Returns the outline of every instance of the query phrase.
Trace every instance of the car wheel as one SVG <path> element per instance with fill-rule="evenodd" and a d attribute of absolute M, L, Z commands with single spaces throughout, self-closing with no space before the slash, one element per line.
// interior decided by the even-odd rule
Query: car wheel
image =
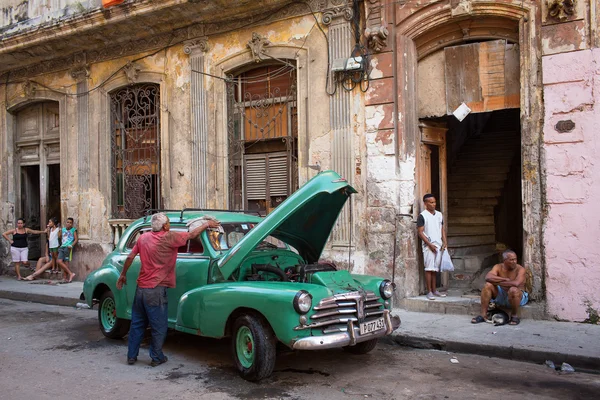
<path fill-rule="evenodd" d="M 368 353 L 373 350 L 376 346 L 378 342 L 378 339 L 372 339 L 367 341 L 359 343 L 353 346 L 347 346 L 343 347 L 344 350 L 350 353 L 355 354 L 364 354 Z"/>
<path fill-rule="evenodd" d="M 106 338 L 119 339 L 123 337 L 128 333 L 130 322 L 129 320 L 118 318 L 116 315 L 116 304 L 113 293 L 109 290 L 104 292 L 100 298 L 98 310 L 98 317 L 100 329 Z"/>
<path fill-rule="evenodd" d="M 240 373 L 243 378 L 249 381 L 258 381 L 271 375 L 275 364 L 276 356 L 276 342 L 275 337 L 268 323 L 259 317 L 251 315 L 242 315 L 235 320 L 233 328 L 232 343 L 232 351 L 235 364 Z"/>

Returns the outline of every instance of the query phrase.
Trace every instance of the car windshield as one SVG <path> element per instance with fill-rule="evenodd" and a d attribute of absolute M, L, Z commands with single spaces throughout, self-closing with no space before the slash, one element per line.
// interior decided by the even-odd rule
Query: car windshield
<path fill-rule="evenodd" d="M 210 242 L 214 249 L 221 251 L 230 249 L 234 246 L 252 229 L 257 225 L 253 223 L 224 223 L 221 225 L 222 229 L 209 229 L 207 232 Z M 281 248 L 287 248 L 285 243 L 271 236 L 267 236 L 267 238 L 257 245 L 256 249 Z"/>

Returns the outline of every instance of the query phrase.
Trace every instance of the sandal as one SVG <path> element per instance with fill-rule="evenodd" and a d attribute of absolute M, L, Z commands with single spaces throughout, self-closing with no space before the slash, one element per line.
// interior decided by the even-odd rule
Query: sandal
<path fill-rule="evenodd" d="M 513 325 L 514 326 L 519 325 L 520 321 L 519 317 L 515 316 L 512 316 L 510 320 L 509 325 Z"/>
<path fill-rule="evenodd" d="M 472 324 L 476 324 L 480 323 L 485 322 L 485 319 L 480 315 L 478 315 L 478 316 L 472 319 L 471 322 Z"/>

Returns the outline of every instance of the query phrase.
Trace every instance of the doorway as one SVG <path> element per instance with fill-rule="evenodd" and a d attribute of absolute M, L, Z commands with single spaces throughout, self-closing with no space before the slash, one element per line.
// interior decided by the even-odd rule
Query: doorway
<path fill-rule="evenodd" d="M 17 218 L 24 218 L 27 227 L 37 230 L 44 230 L 49 217 L 56 217 L 61 220 L 60 209 L 60 152 L 59 107 L 57 102 L 40 102 L 24 107 L 16 113 L 15 157 L 16 169 L 19 173 L 16 178 L 16 183 L 18 198 L 15 203 L 16 208 L 15 213 Z M 32 235 L 29 239 L 29 260 L 35 260 L 40 257 L 44 249 L 45 235 Z"/>

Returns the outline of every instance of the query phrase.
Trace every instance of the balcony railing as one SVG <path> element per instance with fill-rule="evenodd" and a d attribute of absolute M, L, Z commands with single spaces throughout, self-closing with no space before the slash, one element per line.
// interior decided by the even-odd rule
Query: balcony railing
<path fill-rule="evenodd" d="M 112 235 L 112 240 L 113 248 L 115 248 L 119 241 L 123 233 L 126 229 L 134 220 L 132 219 L 109 219 L 109 223 L 111 227 Z"/>

